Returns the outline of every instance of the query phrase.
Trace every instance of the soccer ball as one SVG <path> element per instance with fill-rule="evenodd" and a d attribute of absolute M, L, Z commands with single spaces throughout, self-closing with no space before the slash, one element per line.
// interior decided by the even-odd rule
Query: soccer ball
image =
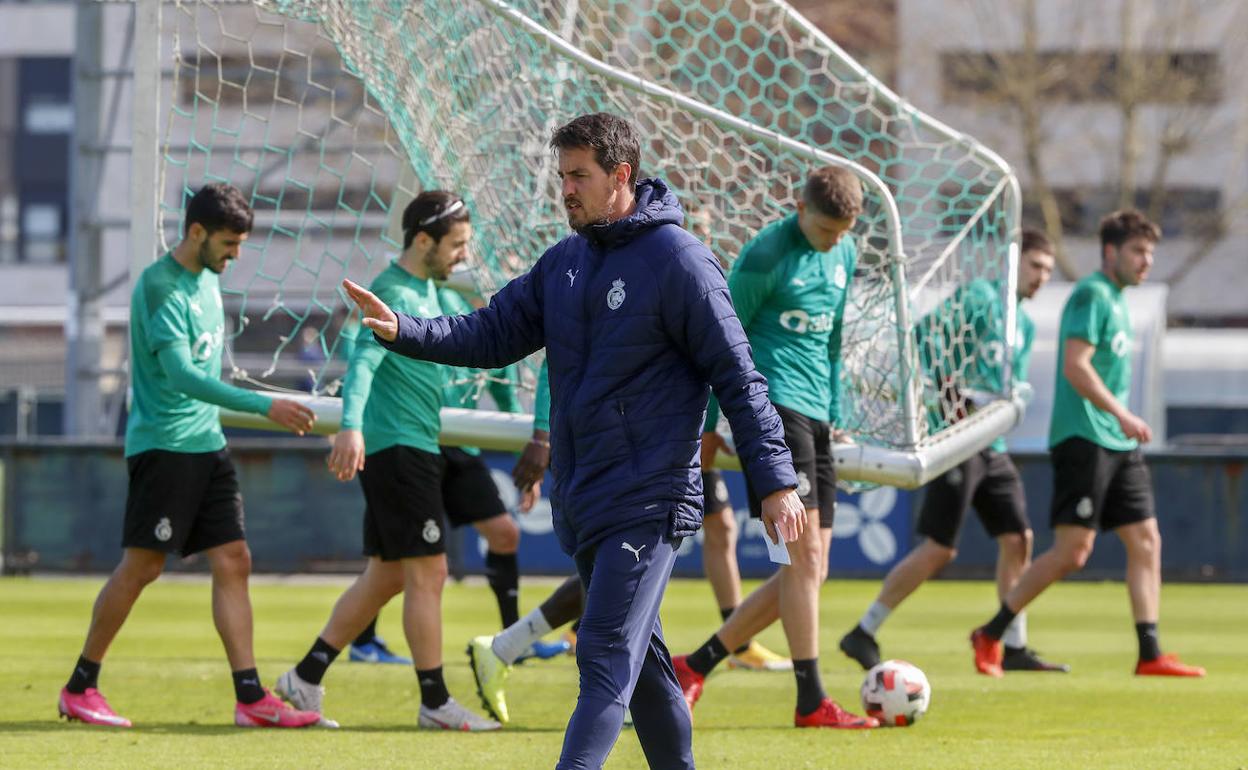
<path fill-rule="evenodd" d="M 900 660 L 889 660 L 880 663 L 869 670 L 861 687 L 861 700 L 866 714 L 879 720 L 882 726 L 909 726 L 919 719 L 928 709 L 931 695 L 930 685 L 924 673 L 913 664 Z"/>

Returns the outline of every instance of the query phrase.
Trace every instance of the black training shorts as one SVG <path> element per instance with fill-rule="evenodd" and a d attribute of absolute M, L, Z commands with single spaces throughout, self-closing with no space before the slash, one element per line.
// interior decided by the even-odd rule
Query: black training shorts
<path fill-rule="evenodd" d="M 805 508 L 819 510 L 819 525 L 821 529 L 831 528 L 834 520 L 836 496 L 836 475 L 832 452 L 832 428 L 829 422 L 813 419 L 785 407 L 773 404 L 782 421 L 785 435 L 785 442 L 791 453 L 798 482 L 797 492 Z M 750 509 L 752 518 L 761 518 L 761 501 L 754 492 L 747 474 L 746 478 Z"/>
<path fill-rule="evenodd" d="M 378 557 L 385 561 L 445 554 L 446 517 L 443 507 L 441 485 L 445 461 L 441 455 L 401 445 L 396 445 L 366 456 L 364 468 L 359 475 L 366 502 L 363 531 L 364 555 Z"/>
<path fill-rule="evenodd" d="M 728 492 L 727 486 L 720 471 L 713 468 L 702 471 L 702 478 L 704 494 L 704 515 L 717 514 L 725 510 L 732 514 L 732 507 Z"/>
<path fill-rule="evenodd" d="M 154 449 L 127 458 L 129 481 L 122 546 L 142 548 L 187 556 L 245 538 L 243 505 L 236 474 L 227 449 L 212 452 L 190 453 Z"/>
<path fill-rule="evenodd" d="M 457 528 L 501 515 L 507 512 L 489 468 L 480 456 L 469 453 L 457 447 L 440 447 L 445 463 L 442 481 L 442 496 L 444 507 L 451 525 Z"/>
<path fill-rule="evenodd" d="M 918 533 L 948 548 L 955 548 L 967 509 L 973 507 L 988 534 L 995 538 L 1004 534 L 1024 532 L 1029 529 L 1023 486 L 1017 469 L 1008 455 L 986 448 L 927 485 L 917 528 Z"/>
<path fill-rule="evenodd" d="M 1051 515 L 1051 525 L 1069 524 L 1107 531 L 1155 517 L 1154 501 L 1150 474 L 1139 448 L 1123 451 L 1110 450 L 1082 438 L 1071 437 L 1051 449 L 1054 478 L 1054 492 Z"/>

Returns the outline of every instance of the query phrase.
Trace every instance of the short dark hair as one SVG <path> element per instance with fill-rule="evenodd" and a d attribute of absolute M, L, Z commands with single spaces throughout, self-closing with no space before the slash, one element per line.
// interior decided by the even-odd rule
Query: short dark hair
<path fill-rule="evenodd" d="M 1131 238 L 1142 237 L 1154 243 L 1160 240 L 1162 233 L 1160 226 L 1150 220 L 1141 212 L 1135 209 L 1120 209 L 1109 214 L 1102 218 L 1099 224 L 1099 233 L 1101 245 L 1101 255 L 1104 259 L 1104 247 L 1109 244 L 1119 248 Z"/>
<path fill-rule="evenodd" d="M 631 170 L 629 185 L 635 187 L 640 173 L 640 144 L 635 130 L 627 120 L 609 113 L 595 113 L 580 116 L 555 130 L 549 144 L 552 150 L 579 148 L 589 148 L 593 150 L 596 163 L 610 174 L 621 163 L 629 163 Z"/>
<path fill-rule="evenodd" d="M 193 224 L 200 224 L 210 235 L 217 231 L 225 229 L 235 233 L 250 233 L 254 220 L 254 214 L 243 193 L 235 187 L 226 183 L 211 183 L 200 188 L 188 202 L 184 216 L 184 231 L 188 233 Z"/>
<path fill-rule="evenodd" d="M 1043 231 L 1033 228 L 1024 228 L 1022 234 L 1020 254 L 1026 253 L 1030 251 L 1037 251 L 1051 255 L 1055 254 L 1055 249 L 1052 241 Z"/>
<path fill-rule="evenodd" d="M 813 171 L 807 179 L 803 192 L 803 200 L 822 214 L 837 219 L 854 219 L 863 212 L 863 197 L 862 186 L 856 175 L 847 169 L 837 166 L 824 166 Z"/>
<path fill-rule="evenodd" d="M 445 190 L 428 190 L 420 193 L 408 204 L 403 213 L 402 222 L 404 237 L 403 250 L 408 249 L 418 233 L 425 232 L 437 243 L 449 232 L 452 226 L 457 223 L 470 221 L 470 214 L 465 202 L 458 196 Z"/>

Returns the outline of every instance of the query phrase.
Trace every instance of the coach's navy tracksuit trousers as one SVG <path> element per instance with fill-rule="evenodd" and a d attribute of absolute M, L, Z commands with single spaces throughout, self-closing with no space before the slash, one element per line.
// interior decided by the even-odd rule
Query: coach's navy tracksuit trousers
<path fill-rule="evenodd" d="M 667 521 L 650 521 L 610 535 L 575 556 L 578 573 L 587 593 L 578 632 L 576 654 L 580 675 L 580 690 L 575 710 L 570 719 L 557 769 L 600 769 L 621 732 L 626 704 L 630 707 L 636 733 L 650 767 L 664 770 L 693 768 L 691 719 L 662 637 L 659 609 L 681 540 L 666 538 Z"/>

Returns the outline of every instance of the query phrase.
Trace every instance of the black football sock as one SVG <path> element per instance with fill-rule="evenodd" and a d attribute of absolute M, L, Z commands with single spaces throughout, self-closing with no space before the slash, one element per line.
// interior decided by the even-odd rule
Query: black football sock
<path fill-rule="evenodd" d="M 421 701 L 423 706 L 432 709 L 438 708 L 445 704 L 450 698 L 449 693 L 443 680 L 443 670 L 440 666 L 435 668 L 426 670 L 416 670 L 421 693 Z"/>
<path fill-rule="evenodd" d="M 726 622 L 727 620 L 736 609 L 735 605 L 734 607 L 724 608 L 720 608 L 721 619 Z M 732 651 L 733 654 L 738 654 L 742 653 L 748 649 L 750 645 L 750 640 L 747 640 L 745 643 Z"/>
<path fill-rule="evenodd" d="M 797 704 L 796 708 L 799 715 L 805 716 L 817 710 L 826 696 L 825 692 L 822 686 L 818 663 L 818 658 L 803 660 L 793 660 L 794 672 L 797 685 Z"/>
<path fill-rule="evenodd" d="M 376 637 L 376 625 L 379 617 L 374 617 L 367 627 L 360 633 L 352 643 L 353 646 L 363 646 L 372 643 Z"/>
<path fill-rule="evenodd" d="M 97 682 L 101 666 L 101 662 L 93 662 L 80 655 L 66 687 L 71 694 L 83 694 L 87 688 L 98 688 Z"/>
<path fill-rule="evenodd" d="M 729 655 L 728 650 L 716 635 L 712 635 L 701 647 L 687 657 L 687 663 L 693 671 L 703 676 L 708 674 L 724 659 Z"/>
<path fill-rule="evenodd" d="M 318 636 L 312 647 L 302 660 L 297 664 L 295 670 L 297 675 L 306 682 L 316 685 L 320 685 L 328 668 L 339 654 L 340 650 L 334 648 Z"/>
<path fill-rule="evenodd" d="M 1151 661 L 1161 656 L 1157 623 L 1136 623 L 1135 627 L 1139 644 L 1139 661 Z"/>
<path fill-rule="evenodd" d="M 260 684 L 259 676 L 256 667 L 232 672 L 233 682 L 237 701 L 246 704 L 254 703 L 264 698 L 265 693 Z"/>
<path fill-rule="evenodd" d="M 1004 635 L 1007 628 L 1017 615 L 1014 611 L 1010 610 L 1008 606 L 1002 603 L 1000 610 L 988 624 L 984 626 L 984 631 L 987 636 L 995 640 L 1000 640 Z"/>
<path fill-rule="evenodd" d="M 487 581 L 497 600 L 503 628 L 509 627 L 518 621 L 518 568 L 516 553 L 505 554 L 488 551 L 485 558 Z"/>

